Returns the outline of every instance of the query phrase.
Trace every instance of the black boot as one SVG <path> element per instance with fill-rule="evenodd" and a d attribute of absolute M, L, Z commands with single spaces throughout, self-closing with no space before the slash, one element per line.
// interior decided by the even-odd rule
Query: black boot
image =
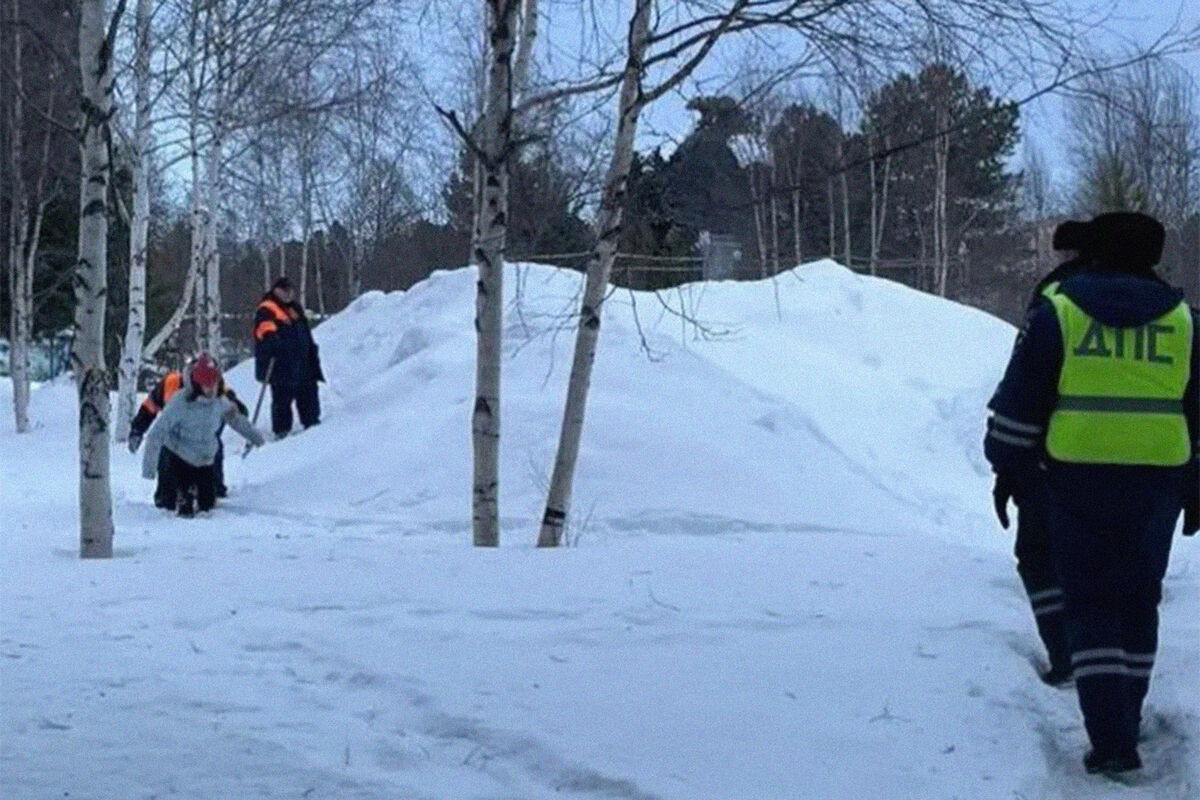
<path fill-rule="evenodd" d="M 1066 688 L 1073 685 L 1073 674 L 1072 669 L 1068 666 L 1052 666 L 1047 669 L 1039 672 L 1039 677 L 1046 685 L 1056 688 Z"/>
<path fill-rule="evenodd" d="M 1142 764 L 1136 750 L 1128 753 L 1109 755 L 1100 755 L 1094 750 L 1088 752 L 1083 761 L 1086 771 L 1090 774 L 1116 775 L 1140 769 Z"/>

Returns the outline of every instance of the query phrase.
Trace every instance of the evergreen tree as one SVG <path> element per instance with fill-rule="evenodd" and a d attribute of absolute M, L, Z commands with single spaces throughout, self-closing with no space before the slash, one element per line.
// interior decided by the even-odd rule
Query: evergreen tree
<path fill-rule="evenodd" d="M 974 232 L 998 230 L 1015 202 L 1016 176 L 1006 171 L 1005 160 L 1013 152 L 1019 136 L 1017 105 L 995 98 L 989 88 L 973 86 L 965 74 L 944 64 L 930 64 L 915 76 L 903 73 L 874 93 L 867 101 L 862 128 L 886 136 L 894 149 L 890 201 L 894 220 L 883 235 L 884 256 L 928 258 L 932 253 L 936 174 L 935 148 L 939 145 L 939 134 L 944 134 L 946 146 L 947 229 L 951 253 Z"/>

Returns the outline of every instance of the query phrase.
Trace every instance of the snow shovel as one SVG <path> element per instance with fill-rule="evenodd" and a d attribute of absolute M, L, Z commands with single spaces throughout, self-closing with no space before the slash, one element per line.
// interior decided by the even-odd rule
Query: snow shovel
<path fill-rule="evenodd" d="M 268 385 L 272 374 L 275 361 L 274 356 L 268 361 L 268 366 L 265 373 L 265 377 L 260 390 L 251 420 L 252 426 L 256 425 L 257 419 L 259 415 L 265 394 Z M 249 453 L 253 448 L 252 444 L 248 442 L 242 454 L 243 459 L 247 457 Z"/>

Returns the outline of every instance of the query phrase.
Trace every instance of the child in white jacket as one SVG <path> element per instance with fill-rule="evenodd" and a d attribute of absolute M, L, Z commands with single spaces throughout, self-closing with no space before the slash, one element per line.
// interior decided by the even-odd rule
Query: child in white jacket
<path fill-rule="evenodd" d="M 208 356 L 203 354 L 196 359 L 190 373 L 188 387 L 176 393 L 163 409 L 147 437 L 147 447 L 143 457 L 143 476 L 150 479 L 155 478 L 160 449 L 164 451 L 177 480 L 177 511 L 181 517 L 195 514 L 193 499 L 201 512 L 212 510 L 215 503 L 215 475 L 213 466 L 217 454 L 219 430 L 225 422 L 255 446 L 264 444 L 264 438 L 230 400 L 218 394 L 221 373 Z"/>

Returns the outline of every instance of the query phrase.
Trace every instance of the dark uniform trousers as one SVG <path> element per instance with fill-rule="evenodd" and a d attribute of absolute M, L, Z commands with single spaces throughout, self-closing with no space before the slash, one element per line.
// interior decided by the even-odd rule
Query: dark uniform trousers
<path fill-rule="evenodd" d="M 1087 730 L 1096 752 L 1104 756 L 1132 752 L 1136 747 L 1142 709 L 1157 649 L 1158 611 L 1175 525 L 1182 507 L 1184 469 L 1053 464 L 1050 475 L 1051 519 L 1055 560 L 1064 593 L 1067 629 L 1074 677 Z"/>
<path fill-rule="evenodd" d="M 305 428 L 318 424 L 320 416 L 320 409 L 318 387 L 315 381 L 297 384 L 289 383 L 271 383 L 272 432 L 278 437 L 286 434 L 292 429 L 292 404 L 295 403 L 300 423 Z"/>
<path fill-rule="evenodd" d="M 1070 651 L 1066 630 L 1064 596 L 1055 561 L 1050 531 L 1050 496 L 1045 472 L 1039 468 L 1027 481 L 1015 499 L 1018 509 L 1014 554 L 1017 560 L 1017 569 L 1030 602 L 1039 634 L 1047 652 L 1051 669 L 1066 673 L 1070 666 Z"/>

